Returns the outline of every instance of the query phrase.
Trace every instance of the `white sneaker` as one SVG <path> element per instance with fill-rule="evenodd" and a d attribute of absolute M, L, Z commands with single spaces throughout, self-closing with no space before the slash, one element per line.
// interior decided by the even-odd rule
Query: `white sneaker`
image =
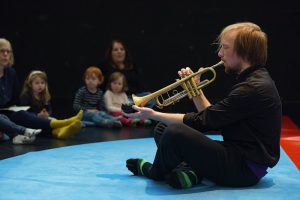
<path fill-rule="evenodd" d="M 36 140 L 35 136 L 30 137 L 22 135 L 18 135 L 14 137 L 12 142 L 14 143 L 12 144 L 28 144 L 34 142 L 35 138 Z"/>
<path fill-rule="evenodd" d="M 26 136 L 30 137 L 35 136 L 42 132 L 42 129 L 36 129 L 26 128 L 24 134 Z"/>

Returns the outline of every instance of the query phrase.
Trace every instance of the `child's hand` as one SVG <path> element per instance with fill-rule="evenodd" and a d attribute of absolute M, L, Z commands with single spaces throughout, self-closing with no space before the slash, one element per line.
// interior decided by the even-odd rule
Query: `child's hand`
<path fill-rule="evenodd" d="M 87 109 L 87 112 L 99 112 L 99 110 L 95 109 Z"/>

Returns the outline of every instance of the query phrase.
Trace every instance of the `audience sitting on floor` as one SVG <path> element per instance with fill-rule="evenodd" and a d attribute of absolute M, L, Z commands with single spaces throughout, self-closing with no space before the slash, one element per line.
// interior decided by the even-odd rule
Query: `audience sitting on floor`
<path fill-rule="evenodd" d="M 50 101 L 51 97 L 48 87 L 48 80 L 47 75 L 44 71 L 34 70 L 28 75 L 23 85 L 23 89 L 20 96 L 20 105 L 26 106 L 30 106 L 28 112 L 32 112 L 33 113 L 39 117 L 46 118 L 50 118 L 52 114 L 52 110 L 51 103 Z"/>
<path fill-rule="evenodd" d="M 53 136 L 60 139 L 66 139 L 79 132 L 81 128 L 81 124 L 82 112 L 78 112 L 76 116 L 66 119 L 62 120 L 51 119 L 45 118 L 41 118 L 34 114 L 25 110 L 15 111 L 8 110 L 10 107 L 17 104 L 19 100 L 19 83 L 17 75 L 15 69 L 11 67 L 14 63 L 14 58 L 11 43 L 7 40 L 3 38 L 0 38 L 0 107 L 1 120 L 0 131 L 5 133 L 12 139 L 14 143 L 22 144 L 34 141 L 35 137 L 40 131 L 33 131 L 30 133 L 26 132 L 26 128 L 35 129 L 41 129 L 45 133 Z M 16 132 L 15 128 L 20 129 Z M 23 133 L 20 137 L 20 133 Z M 15 141 L 18 139 L 18 142 Z M 22 127 L 26 127 L 25 129 Z"/>
<path fill-rule="evenodd" d="M 78 89 L 74 98 L 73 107 L 76 112 L 80 110 L 84 110 L 82 122 L 83 122 L 84 126 L 88 126 L 109 127 L 107 128 L 114 127 L 122 127 L 120 120 L 119 122 L 119 117 L 114 117 L 108 114 L 106 111 L 103 95 L 103 91 L 98 87 L 103 83 L 104 77 L 101 70 L 98 67 L 92 66 L 86 69 L 84 73 L 83 78 L 85 85 Z"/>
<path fill-rule="evenodd" d="M 122 111 L 122 104 L 128 104 L 129 102 L 126 92 L 128 88 L 126 78 L 121 72 L 115 72 L 110 75 L 108 82 L 107 89 L 104 95 L 104 99 L 106 108 L 107 110 L 111 115 L 116 117 L 119 116 L 121 117 L 120 120 L 124 126 L 130 126 L 134 127 L 138 124 L 143 125 L 149 125 L 153 122 L 151 120 L 142 118 L 143 119 L 135 118 L 130 118 L 123 116 Z"/>
<path fill-rule="evenodd" d="M 89 126 L 106 127 L 118 127 L 127 126 L 134 127 L 138 124 L 144 125 L 148 125 L 153 122 L 148 119 L 128 119 L 122 115 L 121 104 L 131 102 L 130 98 L 132 93 L 141 92 L 138 71 L 131 61 L 129 52 L 123 42 L 119 40 L 113 40 L 109 49 L 107 50 L 105 71 L 108 76 L 112 76 L 110 82 L 106 81 L 107 90 L 106 93 L 106 99 L 104 102 L 104 94 L 100 86 L 104 86 L 104 76 L 98 67 L 90 67 L 86 69 L 83 77 L 85 85 L 77 90 L 73 103 L 73 108 L 78 114 L 67 119 L 59 120 L 53 118 L 52 114 L 51 97 L 48 86 L 48 80 L 46 71 L 34 70 L 29 73 L 24 82 L 22 92 L 20 92 L 19 81 L 15 68 L 12 67 L 14 63 L 14 57 L 11 43 L 6 39 L 0 37 L 0 82 L 1 86 L 0 93 L 0 123 L 0 141 L 11 139 L 14 144 L 19 144 L 32 143 L 35 139 L 37 135 L 49 135 L 61 139 L 67 139 L 80 131 L 81 127 Z M 22 106 L 28 106 L 29 109 L 17 111 L 9 111 L 8 108 L 13 105 Z M 127 91 L 127 79 L 131 90 Z M 129 91 L 129 96 L 126 95 Z"/>

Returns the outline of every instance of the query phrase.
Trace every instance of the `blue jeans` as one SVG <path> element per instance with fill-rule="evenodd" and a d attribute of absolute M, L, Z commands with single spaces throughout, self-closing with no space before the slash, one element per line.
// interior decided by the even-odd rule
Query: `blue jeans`
<path fill-rule="evenodd" d="M 25 127 L 18 125 L 11 121 L 6 115 L 0 114 L 0 131 L 6 134 L 11 138 L 12 138 L 19 134 L 24 134 L 25 130 Z"/>
<path fill-rule="evenodd" d="M 119 119 L 118 117 L 114 117 L 110 115 L 103 111 L 98 111 L 100 112 L 84 112 L 83 116 L 82 121 L 83 126 L 93 126 L 108 127 L 112 127 L 114 121 L 118 121 Z"/>

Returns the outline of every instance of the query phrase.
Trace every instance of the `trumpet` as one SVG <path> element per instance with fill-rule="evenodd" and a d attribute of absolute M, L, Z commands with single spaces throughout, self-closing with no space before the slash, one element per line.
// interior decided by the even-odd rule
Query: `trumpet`
<path fill-rule="evenodd" d="M 216 78 L 216 73 L 215 68 L 220 66 L 224 64 L 224 63 L 225 62 L 221 61 L 216 64 L 205 68 L 196 72 L 186 76 L 182 76 L 181 79 L 172 84 L 169 85 L 155 92 L 145 96 L 139 97 L 133 94 L 132 97 L 134 104 L 141 107 L 145 106 L 148 102 L 154 99 L 156 100 L 156 106 L 161 109 L 172 104 L 174 104 L 178 102 L 183 98 L 187 96 L 191 99 L 191 98 L 196 96 L 200 94 L 202 88 L 206 87 L 208 85 L 213 82 Z M 197 83 L 194 79 L 195 76 L 200 75 L 209 72 L 213 75 L 211 79 L 206 79 Z M 184 89 L 180 92 L 179 91 L 173 89 L 178 88 L 176 87 L 180 86 Z M 173 95 L 169 95 L 169 91 L 172 91 L 170 90 L 174 90 Z M 162 96 L 167 94 L 167 98 Z"/>

